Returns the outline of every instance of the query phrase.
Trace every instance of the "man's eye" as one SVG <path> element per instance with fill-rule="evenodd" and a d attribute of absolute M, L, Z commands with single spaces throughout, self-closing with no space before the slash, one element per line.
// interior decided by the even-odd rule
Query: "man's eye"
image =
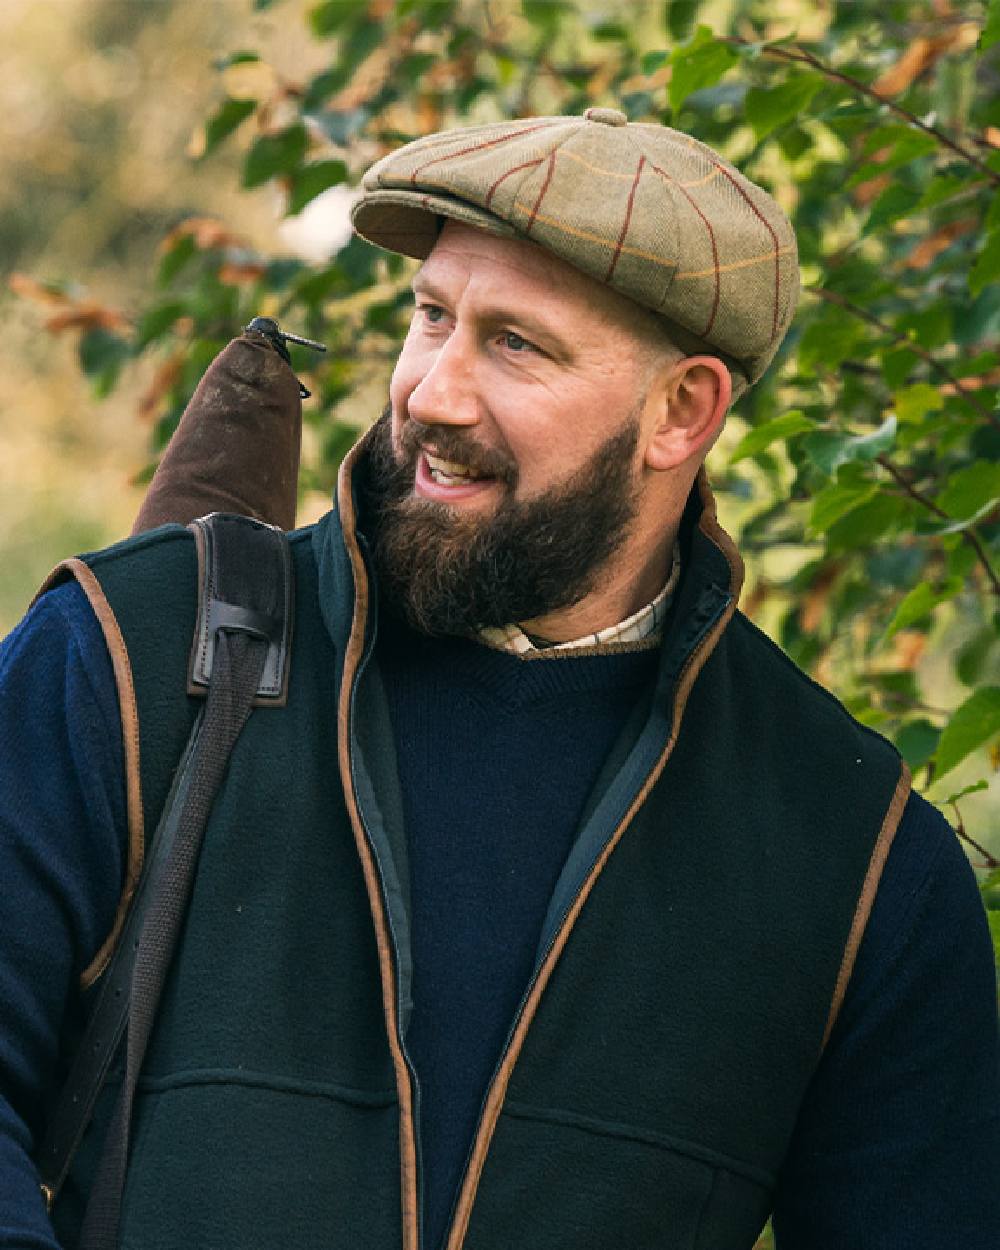
<path fill-rule="evenodd" d="M 508 331 L 501 336 L 504 346 L 510 350 L 517 353 L 535 350 L 532 344 L 516 332 Z"/>
<path fill-rule="evenodd" d="M 418 310 L 427 322 L 434 325 L 440 324 L 443 320 L 445 315 L 443 308 L 437 305 L 429 304 L 419 304 Z"/>

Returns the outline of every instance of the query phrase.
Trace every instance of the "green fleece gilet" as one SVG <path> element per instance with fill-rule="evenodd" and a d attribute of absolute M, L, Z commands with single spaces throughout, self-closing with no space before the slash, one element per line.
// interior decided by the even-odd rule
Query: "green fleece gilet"
<path fill-rule="evenodd" d="M 686 543 L 685 576 L 666 627 L 659 676 L 644 725 L 610 758 L 552 900 L 532 982 L 489 1096 L 448 1242 L 449 1250 L 749 1250 L 765 1220 L 802 1097 L 822 1049 L 906 791 L 906 773 L 889 744 L 856 723 L 732 608 L 731 570 L 713 527 L 693 517 Z M 409 1006 L 407 871 L 391 729 L 371 649 L 377 618 L 353 522 L 336 514 L 292 537 L 297 603 L 288 706 L 254 712 L 237 747 L 207 832 L 192 900 L 139 1087 L 120 1244 L 128 1250 L 289 1246 L 301 1250 L 417 1250 L 420 1162 L 404 1038 Z M 141 779 L 147 830 L 153 827 L 196 710 L 183 688 L 198 591 L 194 545 L 186 531 L 170 526 L 88 559 L 124 633 L 139 707 Z M 85 1142 L 55 1219 L 70 1246 L 100 1133 L 96 1125 Z"/>

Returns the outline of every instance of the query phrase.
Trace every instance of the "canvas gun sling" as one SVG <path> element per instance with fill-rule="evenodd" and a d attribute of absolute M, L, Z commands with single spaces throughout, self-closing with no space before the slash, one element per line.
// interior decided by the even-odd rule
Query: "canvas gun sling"
<path fill-rule="evenodd" d="M 66 1081 L 58 1096 L 37 1161 L 41 1187 L 49 1207 L 62 1187 L 117 1050 L 125 1038 L 125 1076 L 89 1200 L 80 1250 L 115 1247 L 126 1164 L 132 1099 L 159 999 L 188 902 L 202 836 L 232 749 L 253 706 L 283 706 L 287 693 L 293 598 L 291 561 L 287 538 L 281 530 L 243 516 L 215 513 L 192 522 L 199 558 L 199 603 L 188 678 L 189 693 L 208 694 L 193 726 L 149 849 L 133 903 Z"/>

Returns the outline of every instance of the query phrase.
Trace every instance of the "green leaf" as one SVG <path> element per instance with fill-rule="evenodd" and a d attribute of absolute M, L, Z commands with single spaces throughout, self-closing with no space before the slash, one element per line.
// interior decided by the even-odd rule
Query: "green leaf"
<path fill-rule="evenodd" d="M 941 299 L 923 308 L 909 312 L 897 318 L 896 327 L 900 333 L 910 335 L 917 344 L 927 349 L 946 346 L 952 340 L 953 326 L 954 297 L 946 299 Z M 967 316 L 964 309 L 961 316 Z"/>
<path fill-rule="evenodd" d="M 980 460 L 973 463 L 955 472 L 949 479 L 944 489 L 937 497 L 938 506 L 952 518 L 958 520 L 967 520 L 980 513 L 990 504 L 1000 500 L 1000 463 Z"/>
<path fill-rule="evenodd" d="M 690 32 L 699 6 L 699 0 L 667 0 L 664 6 L 667 30 L 674 41 L 680 41 L 686 38 Z"/>
<path fill-rule="evenodd" d="M 856 357 L 859 344 L 864 334 L 864 330 L 859 321 L 845 310 L 838 308 L 828 308 L 823 314 L 807 324 L 798 348 L 798 361 L 800 369 L 810 374 L 818 364 L 824 372 L 835 371 L 844 360 Z"/>
<path fill-rule="evenodd" d="M 986 912 L 994 953 L 994 958 L 999 968 L 1000 966 L 1000 911 L 991 909 Z"/>
<path fill-rule="evenodd" d="M 977 298 L 984 288 L 1000 276 L 1000 230 L 996 230 L 987 236 L 986 242 L 969 273 L 968 282 L 970 292 Z"/>
<path fill-rule="evenodd" d="M 1000 639 L 993 627 L 987 627 L 982 629 L 963 644 L 954 659 L 955 672 L 961 682 L 971 688 L 975 687 L 994 646 Z M 961 549 L 975 561 L 975 554 L 969 544 L 961 543 Z"/>
<path fill-rule="evenodd" d="M 257 102 L 251 99 L 236 99 L 226 98 L 205 124 L 205 145 L 200 159 L 202 159 L 225 139 L 245 120 L 252 115 L 257 107 Z"/>
<path fill-rule="evenodd" d="M 607 20 L 599 20 L 591 28 L 590 33 L 592 38 L 599 42 L 616 42 L 629 43 L 629 30 L 619 22 Z"/>
<path fill-rule="evenodd" d="M 809 520 L 809 530 L 814 535 L 822 534 L 827 528 L 840 518 L 875 496 L 879 488 L 876 484 L 863 482 L 854 483 L 833 482 L 817 494 L 814 500 Z"/>
<path fill-rule="evenodd" d="M 412 53 L 404 59 L 398 67 L 397 72 L 404 81 L 412 86 L 417 83 L 430 68 L 438 62 L 439 57 L 431 53 Z"/>
<path fill-rule="evenodd" d="M 309 12 L 309 22 L 314 34 L 320 38 L 333 34 L 356 19 L 365 15 L 368 8 L 368 0 L 326 0 Z"/>
<path fill-rule="evenodd" d="M 982 779 L 972 784 L 966 786 L 957 792 L 948 796 L 944 801 L 947 804 L 953 804 L 971 794 L 988 790 L 990 784 L 985 779 Z"/>
<path fill-rule="evenodd" d="M 895 416 L 890 416 L 874 431 L 865 435 L 853 435 L 845 432 L 817 431 L 804 441 L 805 450 L 811 461 L 827 476 L 833 476 L 840 466 L 853 462 L 871 462 L 892 447 L 896 437 L 897 423 Z"/>
<path fill-rule="evenodd" d="M 672 69 L 668 92 L 670 106 L 676 112 L 691 93 L 715 84 L 738 59 L 738 55 L 731 47 L 717 40 L 708 26 L 699 25 L 692 39 L 686 44 L 675 49 L 671 58 Z"/>
<path fill-rule="evenodd" d="M 935 139 L 910 126 L 893 124 L 878 127 L 869 134 L 864 145 L 864 154 L 868 155 L 881 150 L 880 156 L 873 172 L 888 172 L 921 157 L 937 151 L 938 145 Z M 856 181 L 852 176 L 851 183 Z"/>
<path fill-rule="evenodd" d="M 778 145 L 784 156 L 790 161 L 794 161 L 803 155 L 813 146 L 813 141 L 809 134 L 799 125 L 784 128 L 777 139 Z"/>
<path fill-rule="evenodd" d="M 926 185 L 918 207 L 924 209 L 935 207 L 945 202 L 969 188 L 967 178 L 951 175 L 940 175 L 931 179 Z"/>
<path fill-rule="evenodd" d="M 770 88 L 749 88 L 745 102 L 746 116 L 759 142 L 778 127 L 798 117 L 805 112 L 813 97 L 822 84 L 822 80 L 818 75 L 805 73 L 792 76 L 778 86 Z"/>
<path fill-rule="evenodd" d="M 973 751 L 985 745 L 1000 732 L 1000 686 L 983 687 L 971 695 L 954 713 L 943 731 L 935 759 L 935 781 L 954 768 Z"/>
<path fill-rule="evenodd" d="M 798 409 L 789 412 L 753 428 L 744 437 L 736 447 L 731 457 L 730 463 L 734 463 L 749 456 L 753 456 L 764 450 L 776 441 L 789 439 L 801 433 L 815 428 L 815 423 Z"/>
<path fill-rule="evenodd" d="M 987 14 L 986 23 L 979 37 L 978 50 L 983 53 L 1000 41 L 1000 0 L 991 0 Z"/>
<path fill-rule="evenodd" d="M 522 0 L 521 10 L 525 18 L 545 36 L 554 36 L 565 16 L 565 5 L 562 0 Z"/>
<path fill-rule="evenodd" d="M 104 398 L 113 390 L 122 366 L 129 355 L 129 344 L 118 335 L 98 327 L 86 332 L 81 338 L 78 349 L 79 361 L 84 372 L 90 377 L 96 398 Z"/>
<path fill-rule="evenodd" d="M 908 722 L 897 731 L 895 738 L 897 748 L 910 768 L 915 771 L 927 763 L 933 755 L 940 738 L 940 731 L 927 719 L 923 718 Z"/>
<path fill-rule="evenodd" d="M 918 207 L 921 196 L 920 191 L 899 183 L 893 183 L 880 194 L 873 204 L 862 231 L 863 236 L 869 234 L 898 220 L 907 216 Z"/>
<path fill-rule="evenodd" d="M 911 509 L 909 502 L 881 491 L 871 499 L 855 508 L 828 527 L 825 534 L 827 548 L 831 553 L 871 546 L 891 529 L 903 527 L 909 520 Z"/>
<path fill-rule="evenodd" d="M 141 350 L 160 337 L 187 311 L 186 305 L 179 301 L 169 301 L 150 308 L 143 316 L 137 330 L 135 348 Z"/>
<path fill-rule="evenodd" d="M 941 537 L 959 534 L 976 525 L 995 511 L 997 502 L 991 499 L 970 516 L 956 519 L 939 517 L 925 513 L 920 514 L 915 528 L 917 534 L 925 536 L 930 535 Z"/>
<path fill-rule="evenodd" d="M 230 67 L 242 64 L 259 63 L 261 59 L 259 53 L 249 50 L 238 50 L 213 60 L 213 67 L 220 72 Z"/>
<path fill-rule="evenodd" d="M 906 348 L 887 349 L 882 356 L 881 367 L 887 385 L 894 390 L 902 386 L 916 366 L 920 358 L 912 351 Z"/>
<path fill-rule="evenodd" d="M 167 286 L 195 256 L 197 249 L 194 238 L 189 234 L 184 234 L 177 238 L 172 247 L 164 254 L 160 264 L 157 276 L 158 285 Z"/>
<path fill-rule="evenodd" d="M 983 903 L 989 916 L 995 915 L 1000 922 L 1000 868 L 995 868 L 987 874 L 980 884 L 980 890 Z M 1000 932 L 998 932 L 994 939 L 997 948 L 998 964 L 1000 966 L 1000 942 L 996 942 Z"/>
<path fill-rule="evenodd" d="M 308 203 L 330 187 L 343 183 L 347 177 L 347 166 L 342 160 L 324 160 L 302 166 L 293 175 L 286 215 L 294 215 L 301 211 Z"/>
<path fill-rule="evenodd" d="M 942 545 L 947 550 L 948 543 L 952 543 L 952 549 L 948 552 L 947 567 L 947 576 L 958 576 L 966 580 L 977 563 L 976 553 L 970 544 L 963 541 L 957 535 L 944 541 Z M 961 679 L 967 684 L 971 685 L 974 683 L 966 681 L 960 674 Z"/>
<path fill-rule="evenodd" d="M 669 63 L 671 54 L 668 50 L 657 50 L 644 53 L 640 61 L 642 73 L 646 75 L 650 75 L 654 73 L 665 65 Z"/>
<path fill-rule="evenodd" d="M 905 596 L 897 608 L 887 628 L 885 636 L 887 640 L 891 638 L 900 630 L 908 627 L 928 616 L 935 607 L 952 598 L 962 589 L 962 581 L 957 578 L 949 578 L 940 589 L 935 589 L 928 581 L 922 581 Z"/>
<path fill-rule="evenodd" d="M 301 123 L 297 123 L 284 130 L 273 134 L 261 135 L 255 140 L 246 157 L 243 170 L 243 187 L 250 188 L 260 185 L 277 175 L 295 172 L 301 164 L 307 148 L 307 136 L 305 128 Z"/>
<path fill-rule="evenodd" d="M 1000 362 L 1000 357 L 994 351 L 984 351 L 969 359 L 963 359 L 950 362 L 949 367 L 954 376 L 963 378 L 973 376 L 992 371 Z M 999 196 L 996 202 L 1000 202 Z"/>
<path fill-rule="evenodd" d="M 945 401 L 939 390 L 929 383 L 920 382 L 902 390 L 897 391 L 893 397 L 896 416 L 901 423 L 917 423 L 930 412 L 943 410 Z"/>

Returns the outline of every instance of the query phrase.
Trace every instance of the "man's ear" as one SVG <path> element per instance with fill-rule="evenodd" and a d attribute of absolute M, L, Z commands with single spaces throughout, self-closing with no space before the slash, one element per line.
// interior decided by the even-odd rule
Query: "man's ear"
<path fill-rule="evenodd" d="M 728 369 L 719 358 L 709 355 L 698 355 L 684 358 L 674 364 L 655 401 L 659 406 L 659 414 L 646 446 L 645 463 L 651 469 L 661 471 L 674 468 L 697 455 L 699 463 L 705 456 L 721 427 L 732 398 L 732 381 Z"/>

